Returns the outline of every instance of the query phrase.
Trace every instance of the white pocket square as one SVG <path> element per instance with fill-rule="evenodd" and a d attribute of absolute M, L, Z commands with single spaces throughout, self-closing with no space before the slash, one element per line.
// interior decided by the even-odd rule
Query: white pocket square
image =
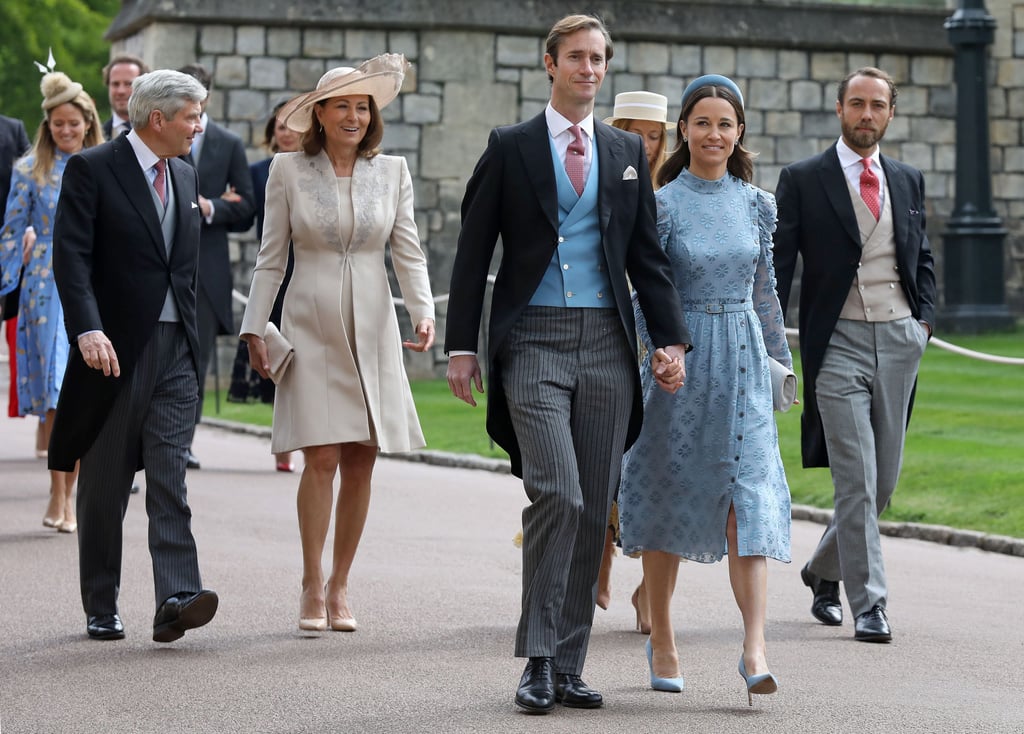
<path fill-rule="evenodd" d="M 638 178 L 636 169 L 632 166 L 628 166 L 623 173 L 622 180 L 635 180 Z"/>
<path fill-rule="evenodd" d="M 191 202 L 191 208 L 193 209 L 198 208 L 198 204 L 195 202 Z"/>

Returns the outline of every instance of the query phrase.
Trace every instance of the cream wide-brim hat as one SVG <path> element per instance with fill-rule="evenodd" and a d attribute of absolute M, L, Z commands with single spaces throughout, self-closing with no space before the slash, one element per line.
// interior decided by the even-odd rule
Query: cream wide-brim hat
<path fill-rule="evenodd" d="M 641 91 L 618 93 L 615 98 L 612 116 L 604 119 L 605 124 L 610 124 L 621 119 L 642 120 L 662 123 L 667 128 L 672 128 L 676 124 L 667 120 L 668 100 L 666 96 L 656 93 Z"/>
<path fill-rule="evenodd" d="M 402 54 L 385 53 L 368 60 L 356 67 L 337 67 L 326 72 L 320 79 L 315 89 L 294 98 L 283 107 L 276 117 L 294 132 L 303 133 L 307 131 L 312 121 L 311 109 L 318 102 L 335 97 L 351 95 L 369 95 L 380 110 L 396 98 L 401 88 L 405 73 L 410 65 Z"/>

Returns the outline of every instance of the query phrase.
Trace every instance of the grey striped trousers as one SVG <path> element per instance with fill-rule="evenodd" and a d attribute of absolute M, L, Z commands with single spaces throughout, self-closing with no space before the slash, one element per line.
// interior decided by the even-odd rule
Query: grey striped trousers
<path fill-rule="evenodd" d="M 595 607 L 596 584 L 611 503 L 618 485 L 632 401 L 637 364 L 616 309 L 528 307 L 497 354 L 511 418 L 522 453 L 524 489 L 531 503 L 523 510 L 523 591 L 515 654 L 519 657 L 554 656 L 557 672 L 580 675 L 584 664 Z"/>
<path fill-rule="evenodd" d="M 111 411 L 92 446 L 81 459 L 77 501 L 81 594 L 86 616 L 116 613 L 121 571 L 123 517 L 126 512 L 132 480 L 141 453 L 145 466 L 145 498 L 149 524 L 149 547 L 153 566 L 156 606 L 179 591 L 197 592 L 201 587 L 196 548 L 190 525 L 191 511 L 187 503 L 185 480 L 187 453 L 193 437 L 198 396 L 196 370 L 183 326 L 178 323 L 158 323 L 136 366 L 118 394 Z"/>

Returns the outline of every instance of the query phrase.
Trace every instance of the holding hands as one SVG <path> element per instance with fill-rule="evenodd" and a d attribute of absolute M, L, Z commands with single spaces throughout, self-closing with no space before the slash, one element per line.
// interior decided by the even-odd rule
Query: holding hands
<path fill-rule="evenodd" d="M 685 357 L 686 349 L 685 345 L 673 345 L 658 349 L 653 353 L 651 361 L 652 371 L 659 387 L 673 395 L 685 382 Z"/>

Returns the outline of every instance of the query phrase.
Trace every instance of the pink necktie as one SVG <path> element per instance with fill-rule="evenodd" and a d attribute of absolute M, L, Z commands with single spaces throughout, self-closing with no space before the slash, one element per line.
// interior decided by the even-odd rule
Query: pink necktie
<path fill-rule="evenodd" d="M 155 165 L 156 174 L 153 185 L 160 200 L 162 205 L 166 208 L 166 163 L 165 159 L 160 159 Z"/>
<path fill-rule="evenodd" d="M 871 159 L 865 158 L 861 161 L 864 167 L 860 177 L 860 190 L 861 196 L 867 206 L 877 221 L 880 216 L 879 181 L 877 177 L 870 167 Z"/>
<path fill-rule="evenodd" d="M 584 172 L 585 146 L 579 125 L 572 125 L 569 129 L 573 135 L 573 140 L 569 145 L 566 152 L 565 163 L 566 172 L 577 194 L 581 195 L 584 189 L 585 181 Z"/>

